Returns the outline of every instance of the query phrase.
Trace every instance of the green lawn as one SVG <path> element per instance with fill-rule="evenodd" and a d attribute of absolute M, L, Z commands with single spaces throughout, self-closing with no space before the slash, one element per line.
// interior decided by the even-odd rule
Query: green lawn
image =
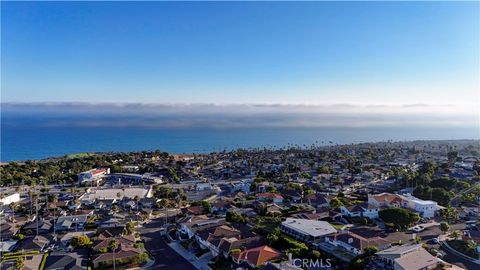
<path fill-rule="evenodd" d="M 67 155 L 67 158 L 71 159 L 76 158 L 81 158 L 95 155 L 96 154 L 85 152 L 81 152 L 83 153 L 76 153 Z"/>
<path fill-rule="evenodd" d="M 340 224 L 330 223 L 330 225 L 331 225 L 337 230 L 342 230 L 343 229 L 345 225 Z"/>

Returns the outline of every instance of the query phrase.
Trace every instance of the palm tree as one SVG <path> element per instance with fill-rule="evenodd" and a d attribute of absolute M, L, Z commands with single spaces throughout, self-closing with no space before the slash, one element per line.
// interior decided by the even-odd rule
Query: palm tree
<path fill-rule="evenodd" d="M 55 218 L 56 210 L 56 205 L 58 201 L 57 197 L 58 196 L 54 195 L 52 201 L 54 205 L 54 209 L 52 210 L 54 210 L 53 221 L 53 230 L 55 236 L 55 228 L 56 216 Z"/>
<path fill-rule="evenodd" d="M 10 207 L 12 210 L 13 211 L 12 220 L 14 227 L 15 229 L 16 227 L 16 223 L 15 225 L 16 221 L 15 214 L 18 208 L 18 203 L 14 202 L 13 201 L 10 205 Z"/>
<path fill-rule="evenodd" d="M 461 234 L 460 231 L 456 230 L 452 232 L 452 236 L 454 239 L 458 239 L 459 238 Z"/>

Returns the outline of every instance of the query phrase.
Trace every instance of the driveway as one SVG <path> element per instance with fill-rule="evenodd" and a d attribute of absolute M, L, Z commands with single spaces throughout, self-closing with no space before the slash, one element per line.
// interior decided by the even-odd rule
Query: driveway
<path fill-rule="evenodd" d="M 192 270 L 197 268 L 188 261 L 181 256 L 175 251 L 167 244 L 165 239 L 160 235 L 160 229 L 163 224 L 163 218 L 159 218 L 151 221 L 151 222 L 143 225 L 139 230 L 141 238 L 144 242 L 144 246 L 153 257 L 155 260 L 154 264 L 144 269 L 179 269 Z"/>
<path fill-rule="evenodd" d="M 210 268 L 208 265 L 209 260 L 213 257 L 206 254 L 202 258 L 204 259 L 199 259 L 193 254 L 184 249 L 179 242 L 173 242 L 169 244 L 169 248 L 170 247 L 174 250 L 180 255 L 187 260 L 192 264 L 198 269 L 203 270 L 210 270 Z"/>

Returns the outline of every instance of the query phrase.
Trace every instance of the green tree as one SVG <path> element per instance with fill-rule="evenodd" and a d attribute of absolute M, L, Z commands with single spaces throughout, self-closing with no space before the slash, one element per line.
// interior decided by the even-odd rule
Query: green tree
<path fill-rule="evenodd" d="M 446 221 L 453 222 L 459 219 L 459 215 L 457 210 L 453 207 L 445 207 L 447 208 L 440 209 L 440 211 L 439 213 L 441 218 Z"/>
<path fill-rule="evenodd" d="M 441 231 L 445 233 L 446 232 L 449 230 L 450 226 L 447 222 L 442 222 L 441 221 L 440 226 Z"/>
<path fill-rule="evenodd" d="M 316 171 L 317 171 L 318 174 L 329 174 L 330 172 L 330 171 L 329 167 L 325 166 L 320 166 L 322 167 L 318 167 Z"/>
<path fill-rule="evenodd" d="M 232 211 L 228 211 L 226 215 L 226 220 L 227 222 L 236 223 L 246 223 L 246 220 L 244 216 L 236 212 Z"/>
<path fill-rule="evenodd" d="M 343 203 L 336 197 L 334 198 L 330 201 L 330 207 L 335 208 L 333 209 L 337 209 L 341 207 L 342 205 L 343 207 Z"/>
<path fill-rule="evenodd" d="M 449 166 L 453 166 L 456 161 L 458 157 L 458 152 L 456 151 L 451 151 L 447 153 L 448 162 Z"/>
<path fill-rule="evenodd" d="M 350 263 L 347 268 L 349 270 L 364 270 L 371 257 L 375 255 L 379 250 L 375 247 L 367 247 L 363 249 L 363 253 L 353 259 Z"/>
<path fill-rule="evenodd" d="M 136 222 L 128 222 L 125 227 L 125 233 L 128 235 L 132 235 L 135 231 Z"/>
<path fill-rule="evenodd" d="M 377 247 L 373 246 L 369 247 L 364 248 L 363 253 L 366 256 L 372 256 L 376 254 L 379 250 Z"/>
<path fill-rule="evenodd" d="M 75 236 L 72 238 L 71 245 L 75 248 L 81 248 L 90 247 L 92 244 L 92 242 L 90 238 L 86 235 L 81 235 L 79 236 Z"/>
<path fill-rule="evenodd" d="M 420 219 L 420 217 L 418 213 L 413 212 L 410 210 L 402 208 L 387 208 L 389 209 L 384 209 L 379 211 L 379 216 L 385 223 L 389 223 L 397 225 L 401 227 L 401 228 L 405 228 L 411 225 L 412 224 L 417 223 Z"/>
<path fill-rule="evenodd" d="M 278 242 L 279 238 L 279 236 L 281 233 L 278 227 L 271 232 L 271 233 L 267 235 L 267 239 L 270 245 L 273 245 Z"/>
<path fill-rule="evenodd" d="M 458 239 L 461 235 L 461 232 L 458 230 L 454 230 L 456 231 L 453 231 L 451 235 L 454 239 Z"/>
<path fill-rule="evenodd" d="M 18 233 L 13 237 L 16 239 L 20 241 L 25 239 L 25 235 L 20 233 Z"/>

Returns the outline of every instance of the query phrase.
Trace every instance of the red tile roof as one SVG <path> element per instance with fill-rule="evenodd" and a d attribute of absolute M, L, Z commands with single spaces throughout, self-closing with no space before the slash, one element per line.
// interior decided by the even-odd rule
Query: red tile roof
<path fill-rule="evenodd" d="M 281 257 L 282 253 L 266 245 L 258 247 L 249 249 L 242 251 L 239 253 L 232 254 L 232 256 L 236 261 L 240 262 L 245 261 L 252 265 L 258 266 L 263 264 L 268 261 L 276 259 Z"/>
<path fill-rule="evenodd" d="M 283 199 L 283 196 L 279 194 L 267 192 L 268 193 L 261 193 L 257 194 L 257 198 L 266 199 Z"/>

